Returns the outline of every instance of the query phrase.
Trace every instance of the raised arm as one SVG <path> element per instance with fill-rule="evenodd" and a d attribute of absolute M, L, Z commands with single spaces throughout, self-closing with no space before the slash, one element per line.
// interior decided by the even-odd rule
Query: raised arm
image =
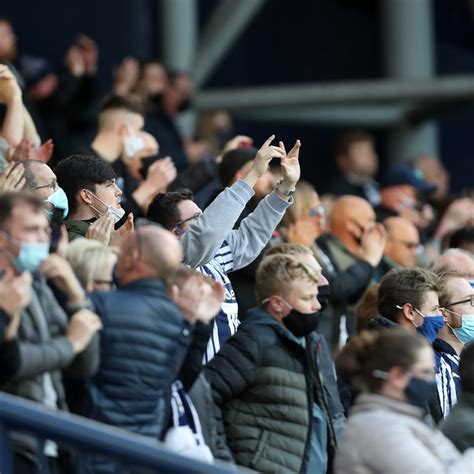
<path fill-rule="evenodd" d="M 22 95 L 21 90 L 13 73 L 9 70 L 7 66 L 0 64 L 0 102 L 6 105 L 6 114 L 3 123 L 0 128 L 0 135 L 13 147 L 17 146 L 23 138 L 24 122 L 25 118 L 23 108 Z"/>
<path fill-rule="evenodd" d="M 291 195 L 300 177 L 299 151 L 302 144 L 298 139 L 293 147 L 287 155 L 283 143 L 280 141 L 280 148 L 284 153 L 281 163 L 281 170 L 282 178 L 274 192 L 261 201 L 254 212 L 241 222 L 239 229 L 231 231 L 227 239 L 233 255 L 233 271 L 246 266 L 253 262 L 261 252 L 270 239 L 273 232 L 281 220 L 286 210 L 292 201 Z"/>
<path fill-rule="evenodd" d="M 258 179 L 267 171 L 269 163 L 273 157 L 285 158 L 282 148 L 270 145 L 275 136 L 273 134 L 262 146 L 257 154 L 252 168 L 244 179 L 238 181 L 218 195 L 216 199 L 207 207 L 201 216 L 188 230 L 181 239 L 184 255 L 184 262 L 194 267 L 206 264 L 212 259 L 222 244 L 226 240 L 247 203 L 254 194 L 253 187 Z"/>

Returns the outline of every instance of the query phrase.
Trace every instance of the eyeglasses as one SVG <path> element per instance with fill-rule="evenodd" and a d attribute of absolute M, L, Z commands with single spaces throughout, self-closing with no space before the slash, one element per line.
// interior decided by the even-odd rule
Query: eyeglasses
<path fill-rule="evenodd" d="M 195 214 L 188 218 L 178 222 L 175 225 L 175 227 L 181 226 L 184 224 L 188 222 L 197 220 L 201 215 L 202 213 L 200 212 L 195 213 Z"/>
<path fill-rule="evenodd" d="M 446 308 L 460 304 L 470 303 L 470 306 L 474 307 L 474 295 L 471 295 L 471 296 L 463 300 L 451 303 L 444 306 L 444 308 Z"/>
<path fill-rule="evenodd" d="M 30 188 L 31 190 L 35 190 L 47 188 L 51 188 L 54 193 L 58 188 L 59 187 L 57 182 L 58 181 L 54 180 L 53 181 L 47 184 Z"/>
<path fill-rule="evenodd" d="M 316 206 L 311 209 L 310 208 L 309 215 L 311 217 L 324 216 L 325 214 L 325 210 L 323 206 L 321 205 L 317 206 Z"/>

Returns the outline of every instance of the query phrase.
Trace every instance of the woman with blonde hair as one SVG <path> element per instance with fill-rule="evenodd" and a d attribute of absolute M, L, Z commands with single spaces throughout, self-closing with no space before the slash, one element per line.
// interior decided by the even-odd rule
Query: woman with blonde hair
<path fill-rule="evenodd" d="M 278 229 L 284 241 L 293 244 L 302 244 L 311 248 L 315 246 L 315 241 L 325 230 L 325 210 L 314 187 L 309 182 L 301 181 L 297 183 L 295 191 L 293 195 L 294 201 L 293 205 L 287 209 Z"/>
<path fill-rule="evenodd" d="M 111 290 L 113 283 L 112 274 L 118 255 L 118 249 L 111 247 L 107 247 L 98 241 L 84 238 L 78 238 L 68 245 L 66 252 L 66 258 L 71 265 L 75 273 L 85 290 L 89 292 L 99 290 Z"/>

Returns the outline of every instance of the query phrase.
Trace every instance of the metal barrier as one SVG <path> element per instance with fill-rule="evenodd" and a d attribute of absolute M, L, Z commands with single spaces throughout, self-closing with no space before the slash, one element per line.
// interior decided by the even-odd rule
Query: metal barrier
<path fill-rule="evenodd" d="M 27 432 L 42 439 L 49 439 L 71 445 L 79 452 L 83 451 L 97 453 L 128 464 L 152 469 L 155 472 L 186 474 L 202 473 L 209 474 L 222 474 L 242 472 L 234 466 L 225 463 L 207 464 L 194 459 L 181 456 L 165 448 L 157 441 L 81 417 L 64 412 L 56 411 L 47 408 L 40 404 L 0 392 L 0 474 L 12 474 L 12 456 L 8 434 L 9 430 Z M 40 458 L 42 473 L 48 473 L 46 460 Z"/>

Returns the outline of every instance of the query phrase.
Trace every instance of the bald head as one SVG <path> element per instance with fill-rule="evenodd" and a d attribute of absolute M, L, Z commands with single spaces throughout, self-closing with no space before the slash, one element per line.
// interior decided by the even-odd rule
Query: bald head
<path fill-rule="evenodd" d="M 474 280 L 474 258 L 469 253 L 459 249 L 448 249 L 436 260 L 434 265 L 433 270 L 438 273 L 452 271 L 456 271 L 462 274 L 466 279 L 471 281 Z"/>
<path fill-rule="evenodd" d="M 139 228 L 132 234 L 128 236 L 122 244 L 120 255 L 117 265 L 117 275 L 121 284 L 123 284 L 143 278 L 166 278 L 175 270 L 182 260 L 182 249 L 180 244 L 176 237 L 170 232 L 156 226 L 144 226 Z"/>
<path fill-rule="evenodd" d="M 362 198 L 354 196 L 342 196 L 336 200 L 330 214 L 330 230 L 331 234 L 338 238 L 352 253 L 357 254 L 360 247 L 360 240 L 365 229 L 369 228 L 375 224 L 375 213 L 369 202 Z"/>
<path fill-rule="evenodd" d="M 389 217 L 384 221 L 384 225 L 387 230 L 387 239 L 384 252 L 384 255 L 402 267 L 411 268 L 416 266 L 417 248 L 419 244 L 419 233 L 415 225 L 405 218 L 399 217 Z"/>
<path fill-rule="evenodd" d="M 140 246 L 140 251 L 143 261 L 156 271 L 158 276 L 163 278 L 168 276 L 171 271 L 175 270 L 182 260 L 182 248 L 177 238 L 169 231 L 152 226 L 145 226 L 138 230 L 138 242 Z"/>

